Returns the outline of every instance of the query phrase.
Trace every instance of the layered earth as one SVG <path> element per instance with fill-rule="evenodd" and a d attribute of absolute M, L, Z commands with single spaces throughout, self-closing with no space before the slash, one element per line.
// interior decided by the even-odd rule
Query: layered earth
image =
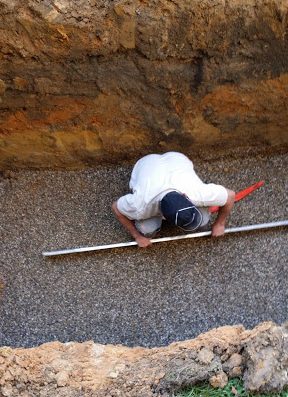
<path fill-rule="evenodd" d="M 39 168 L 73 167 L 134 157 L 149 151 L 159 152 L 174 149 L 194 155 L 199 148 L 210 146 L 226 151 L 236 146 L 282 146 L 287 144 L 288 107 L 288 69 L 287 0 L 194 0 L 149 0 L 87 1 L 51 0 L 0 0 L 0 96 L 0 168 L 35 167 Z"/>

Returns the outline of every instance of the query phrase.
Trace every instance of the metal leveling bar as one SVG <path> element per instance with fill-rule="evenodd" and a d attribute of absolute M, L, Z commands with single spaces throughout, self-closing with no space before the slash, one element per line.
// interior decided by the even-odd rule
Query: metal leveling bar
<path fill-rule="evenodd" d="M 119 243 L 107 245 L 94 246 L 60 250 L 47 252 L 43 252 L 42 255 L 46 257 L 48 256 L 52 256 L 68 254 L 78 253 L 108 249 L 126 247 L 130 246 L 137 245 L 136 240 L 131 242 Z M 225 229 L 225 233 L 234 233 L 238 232 L 272 228 L 284 226 L 288 226 L 288 220 L 281 221 L 250 225 Z M 185 239 L 202 237 L 211 235 L 211 231 L 207 231 L 205 232 L 195 233 L 169 237 L 151 239 L 151 242 L 154 243 L 170 241 Z"/>

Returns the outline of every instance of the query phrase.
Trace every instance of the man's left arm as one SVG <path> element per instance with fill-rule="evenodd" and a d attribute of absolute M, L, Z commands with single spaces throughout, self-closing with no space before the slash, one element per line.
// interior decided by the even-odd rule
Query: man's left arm
<path fill-rule="evenodd" d="M 225 227 L 226 221 L 230 214 L 234 204 L 235 198 L 235 192 L 228 189 L 226 189 L 228 193 L 228 197 L 225 205 L 221 207 L 220 207 L 217 218 L 212 226 L 212 235 L 213 237 L 217 237 L 222 236 L 225 232 Z"/>

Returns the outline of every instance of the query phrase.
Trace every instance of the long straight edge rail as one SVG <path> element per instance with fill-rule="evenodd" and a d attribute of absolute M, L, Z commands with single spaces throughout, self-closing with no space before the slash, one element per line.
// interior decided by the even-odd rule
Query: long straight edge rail
<path fill-rule="evenodd" d="M 43 252 L 42 255 L 46 257 L 48 256 L 52 256 L 77 253 L 109 249 L 125 247 L 137 245 L 136 241 L 131 242 L 119 243 L 107 245 L 94 246 L 60 250 L 47 252 Z M 288 220 L 266 223 L 250 225 L 225 229 L 225 233 L 233 233 L 245 231 L 250 231 L 254 230 L 265 229 L 284 226 L 288 226 Z M 211 231 L 207 231 L 205 232 L 195 233 L 176 236 L 168 237 L 161 238 L 151 239 L 151 242 L 154 243 L 170 241 L 193 238 L 197 238 L 211 235 Z"/>

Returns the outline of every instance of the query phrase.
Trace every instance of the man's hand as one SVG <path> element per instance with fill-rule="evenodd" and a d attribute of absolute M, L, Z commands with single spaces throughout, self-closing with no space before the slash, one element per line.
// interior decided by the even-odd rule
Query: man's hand
<path fill-rule="evenodd" d="M 223 235 L 224 235 L 225 231 L 225 225 L 215 223 L 214 225 L 213 223 L 212 230 L 212 237 L 219 237 Z"/>
<path fill-rule="evenodd" d="M 141 235 L 135 239 L 139 247 L 144 248 L 145 248 L 151 245 L 152 243 L 150 239 L 144 236 Z"/>
<path fill-rule="evenodd" d="M 117 218 L 120 222 L 136 241 L 139 247 L 144 248 L 148 247 L 152 244 L 150 239 L 144 236 L 138 232 L 138 231 L 135 227 L 134 222 L 130 220 L 122 214 L 119 211 L 117 207 L 117 202 L 112 203 L 112 209 Z"/>
<path fill-rule="evenodd" d="M 227 201 L 225 205 L 222 208 L 221 206 L 216 220 L 212 226 L 212 237 L 219 237 L 225 234 L 225 224 L 228 217 L 229 216 L 234 204 L 235 198 L 235 192 L 228 189 L 227 188 L 228 196 Z"/>

